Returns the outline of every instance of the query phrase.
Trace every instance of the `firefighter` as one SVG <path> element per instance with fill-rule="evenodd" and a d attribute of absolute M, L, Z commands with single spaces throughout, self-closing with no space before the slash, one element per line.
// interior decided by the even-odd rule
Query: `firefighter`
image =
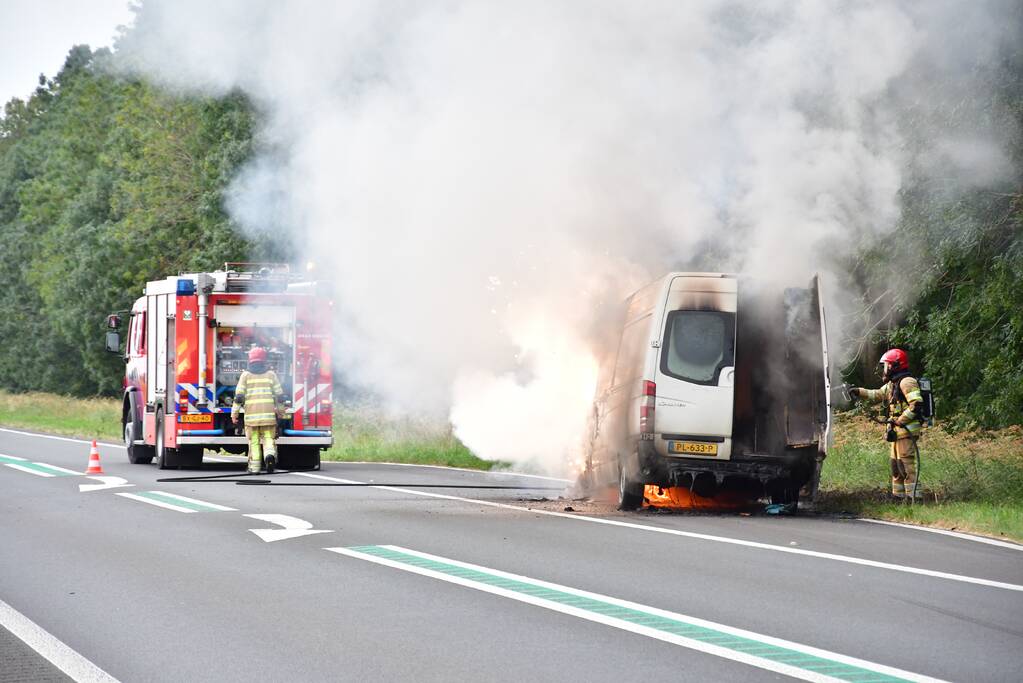
<path fill-rule="evenodd" d="M 266 472 L 272 472 L 276 465 L 276 438 L 278 407 L 283 402 L 283 389 L 274 371 L 268 367 L 266 349 L 256 346 L 248 352 L 248 369 L 241 374 L 237 385 L 231 412 L 232 423 L 237 424 L 241 407 L 245 405 L 245 432 L 249 442 L 248 455 L 248 472 L 257 473 L 265 467 Z"/>
<path fill-rule="evenodd" d="M 923 497 L 917 478 L 917 464 L 919 460 L 918 440 L 922 429 L 921 412 L 923 399 L 917 379 L 909 374 L 908 355 L 902 349 L 891 349 L 882 355 L 879 361 L 882 369 L 882 378 L 885 383 L 881 388 L 872 390 L 856 387 L 850 389 L 850 395 L 875 403 L 884 402 L 888 427 L 885 438 L 890 444 L 890 462 L 892 482 L 892 493 L 895 498 L 914 500 Z"/>

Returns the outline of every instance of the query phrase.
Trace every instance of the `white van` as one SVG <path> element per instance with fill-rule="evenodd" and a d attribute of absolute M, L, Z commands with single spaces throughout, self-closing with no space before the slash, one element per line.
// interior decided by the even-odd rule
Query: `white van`
<path fill-rule="evenodd" d="M 723 488 L 737 488 L 781 502 L 796 502 L 801 492 L 813 498 L 830 437 L 831 414 L 825 322 L 817 276 L 807 288 L 767 289 L 752 281 L 729 274 L 676 272 L 669 274 L 634 293 L 624 303 L 617 342 L 601 362 L 583 484 L 618 482 L 620 509 L 634 509 L 642 505 L 644 485 L 683 486 L 702 496 L 712 496 Z"/>

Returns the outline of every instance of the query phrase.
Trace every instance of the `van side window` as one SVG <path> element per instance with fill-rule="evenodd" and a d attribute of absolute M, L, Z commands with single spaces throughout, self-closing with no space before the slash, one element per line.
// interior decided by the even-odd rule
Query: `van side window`
<path fill-rule="evenodd" d="M 613 385 L 618 386 L 631 380 L 639 378 L 642 374 L 644 357 L 650 343 L 650 314 L 628 324 L 624 329 L 619 347 L 614 376 Z"/>
<path fill-rule="evenodd" d="M 722 367 L 734 366 L 735 313 L 715 311 L 678 310 L 670 312 L 667 319 L 661 357 L 661 373 L 695 384 L 716 385 Z"/>

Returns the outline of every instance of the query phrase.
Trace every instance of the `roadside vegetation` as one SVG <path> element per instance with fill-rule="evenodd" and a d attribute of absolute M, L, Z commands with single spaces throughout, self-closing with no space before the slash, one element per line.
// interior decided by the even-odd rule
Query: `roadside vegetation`
<path fill-rule="evenodd" d="M 974 431 L 953 433 L 938 427 L 927 429 L 920 442 L 922 503 L 908 504 L 892 501 L 890 494 L 888 444 L 884 442 L 880 427 L 856 412 L 838 414 L 834 447 L 826 461 L 821 483 L 821 507 L 825 510 L 901 522 L 915 523 L 1023 541 L 1023 431 L 1017 426 L 995 431 Z"/>
<path fill-rule="evenodd" d="M 121 413 L 119 400 L 107 398 L 90 398 L 84 399 L 37 392 L 16 394 L 0 390 L 0 427 L 18 428 L 86 439 L 96 439 L 120 443 L 122 439 L 120 428 Z"/>

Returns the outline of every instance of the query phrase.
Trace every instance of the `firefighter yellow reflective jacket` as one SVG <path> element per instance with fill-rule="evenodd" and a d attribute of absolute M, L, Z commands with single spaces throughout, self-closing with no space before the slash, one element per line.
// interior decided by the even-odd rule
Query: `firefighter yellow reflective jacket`
<path fill-rule="evenodd" d="M 232 407 L 232 419 L 236 418 L 242 406 L 245 406 L 245 424 L 250 427 L 265 426 L 275 426 L 277 422 L 277 403 L 283 399 L 283 389 L 274 371 L 269 369 L 265 372 L 257 374 L 245 370 L 239 378 Z"/>
<path fill-rule="evenodd" d="M 861 397 L 866 400 L 877 403 L 883 402 L 887 404 L 889 417 L 895 421 L 899 438 L 919 435 L 922 428 L 919 412 L 923 398 L 917 380 L 911 376 L 905 375 L 887 383 L 879 389 L 870 390 L 866 389 L 861 389 Z M 898 391 L 895 391 L 895 381 L 898 381 Z"/>

